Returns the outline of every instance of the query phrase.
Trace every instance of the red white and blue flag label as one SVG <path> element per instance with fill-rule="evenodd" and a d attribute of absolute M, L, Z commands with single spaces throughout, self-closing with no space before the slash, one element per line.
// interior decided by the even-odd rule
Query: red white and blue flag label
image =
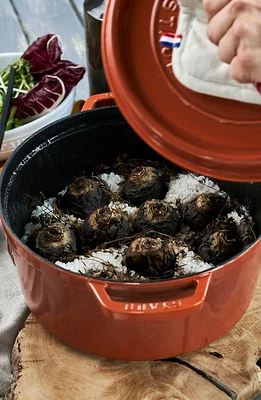
<path fill-rule="evenodd" d="M 163 46 L 174 48 L 179 48 L 182 40 L 182 35 L 180 34 L 169 33 L 163 32 L 160 39 L 160 44 Z"/>

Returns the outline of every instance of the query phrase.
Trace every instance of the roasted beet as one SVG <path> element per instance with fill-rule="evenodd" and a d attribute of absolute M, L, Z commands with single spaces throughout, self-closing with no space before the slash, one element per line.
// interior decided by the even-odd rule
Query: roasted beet
<path fill-rule="evenodd" d="M 133 169 L 130 175 L 123 185 L 122 190 L 122 196 L 129 201 L 132 205 L 140 205 L 147 200 L 154 199 L 162 199 L 164 196 L 164 186 L 160 171 L 153 167 L 145 166 L 141 166 Z"/>
<path fill-rule="evenodd" d="M 145 277 L 153 277 L 162 276 L 165 272 L 170 270 L 174 271 L 175 267 L 175 261 L 176 257 L 174 249 L 175 248 L 171 241 L 167 240 L 161 240 L 160 238 L 140 237 L 132 242 L 129 247 L 126 253 L 124 260 L 126 266 L 131 270 L 133 270 Z"/>
<path fill-rule="evenodd" d="M 253 243 L 256 239 L 255 233 L 253 229 L 253 224 L 251 224 L 251 220 L 250 220 L 246 218 L 242 218 L 238 225 L 237 226 L 238 233 L 241 241 L 244 246 L 248 246 Z"/>
<path fill-rule="evenodd" d="M 109 192 L 106 190 L 105 183 L 104 184 L 100 181 L 93 178 L 89 178 L 85 176 L 80 176 L 75 179 L 73 183 L 69 185 L 64 195 L 59 202 L 59 207 L 65 211 L 66 213 L 71 214 L 79 218 L 85 219 L 89 215 L 98 208 L 102 207 L 108 204 L 110 200 Z"/>
<path fill-rule="evenodd" d="M 85 245 L 91 245 L 93 246 L 103 242 L 107 242 L 118 239 L 128 236 L 130 230 L 130 226 L 125 216 L 121 211 L 116 209 L 112 209 L 107 206 L 105 206 L 94 211 L 84 222 L 82 230 L 82 234 Z"/>
<path fill-rule="evenodd" d="M 68 227 L 60 223 L 52 223 L 42 228 L 35 232 L 33 239 L 33 244 L 38 253 L 46 257 L 52 257 L 57 258 L 68 255 L 71 255 L 76 252 L 76 239 L 74 234 L 72 230 Z"/>
<path fill-rule="evenodd" d="M 242 245 L 241 241 L 239 237 L 237 228 L 235 224 L 231 219 L 224 218 L 214 222 L 207 227 L 208 232 L 203 238 L 197 252 L 202 258 L 206 262 L 211 263 L 217 265 L 227 260 L 235 255 L 242 250 Z"/>
<path fill-rule="evenodd" d="M 210 193 L 206 193 L 197 197 L 192 200 L 187 202 L 180 206 L 180 208 L 184 223 L 188 225 L 194 232 L 201 231 L 212 221 L 213 221 L 226 206 L 227 197 L 217 194 Z"/>
<path fill-rule="evenodd" d="M 154 230 L 168 235 L 173 236 L 177 233 L 179 226 L 179 216 L 177 210 L 168 203 L 162 200 L 149 200 L 144 203 L 139 209 L 135 219 L 133 227 L 136 232 L 140 232 L 146 230 Z"/>

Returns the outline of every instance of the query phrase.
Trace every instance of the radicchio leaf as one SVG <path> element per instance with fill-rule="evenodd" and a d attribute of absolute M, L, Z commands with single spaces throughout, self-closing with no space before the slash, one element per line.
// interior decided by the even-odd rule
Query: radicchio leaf
<path fill-rule="evenodd" d="M 63 82 L 65 86 L 66 90 L 66 94 L 68 94 L 74 86 L 76 86 L 78 83 L 83 77 L 85 73 L 85 68 L 70 61 L 66 60 L 61 60 L 51 69 L 50 74 L 56 76 L 58 76 Z"/>
<path fill-rule="evenodd" d="M 60 61 L 61 56 L 62 52 L 62 48 L 61 41 L 59 36 L 54 34 L 48 34 L 43 36 L 36 39 L 28 48 L 21 57 L 25 59 L 29 62 L 30 66 L 30 71 L 33 75 L 38 74 L 49 73 L 49 70 L 52 69 L 55 64 Z"/>
<path fill-rule="evenodd" d="M 76 86 L 83 77 L 85 73 L 85 68 L 70 61 L 66 60 L 61 60 L 62 49 L 61 45 L 61 41 L 58 35 L 48 34 L 39 38 L 29 46 L 22 56 L 26 60 L 27 60 L 30 66 L 30 72 L 39 83 L 46 74 L 60 77 L 64 82 L 66 89 L 66 95 L 70 92 L 73 87 Z"/>
<path fill-rule="evenodd" d="M 16 98 L 11 100 L 11 107 L 16 107 L 17 109 L 15 117 L 26 122 L 33 119 L 43 115 L 52 109 L 56 108 L 61 102 L 64 98 L 66 94 L 66 89 L 64 84 L 62 80 L 57 76 L 45 75 L 40 82 L 33 87 L 29 92 Z"/>
<path fill-rule="evenodd" d="M 62 50 L 61 41 L 58 35 L 54 34 L 47 34 L 35 40 L 22 55 L 21 59 L 25 60 L 29 63 L 31 77 L 33 77 L 37 83 L 32 89 L 25 94 L 23 94 L 11 101 L 11 108 L 16 108 L 15 119 L 24 123 L 39 117 L 52 109 L 57 107 L 61 102 L 78 83 L 83 77 L 85 73 L 85 68 L 70 61 L 65 60 L 61 60 Z"/>

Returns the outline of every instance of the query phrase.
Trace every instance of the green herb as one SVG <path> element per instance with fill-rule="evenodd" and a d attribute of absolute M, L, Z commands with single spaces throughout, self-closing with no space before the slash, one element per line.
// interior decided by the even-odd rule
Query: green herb
<path fill-rule="evenodd" d="M 28 62 L 24 58 L 19 58 L 16 62 L 12 64 L 14 68 L 15 72 L 14 77 L 14 83 L 12 95 L 12 98 L 15 98 L 28 92 L 35 86 L 36 82 L 34 78 L 30 72 L 30 67 Z M 1 115 L 8 86 L 9 77 L 10 73 L 10 65 L 0 72 L 0 115 Z M 7 130 L 12 129 L 21 125 L 21 123 L 16 117 L 15 119 L 16 107 L 12 107 L 6 128 Z"/>

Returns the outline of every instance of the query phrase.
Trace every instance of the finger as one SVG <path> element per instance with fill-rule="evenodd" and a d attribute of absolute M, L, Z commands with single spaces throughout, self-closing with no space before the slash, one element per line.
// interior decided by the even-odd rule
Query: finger
<path fill-rule="evenodd" d="M 237 55 L 237 51 L 239 44 L 239 40 L 238 38 L 234 36 L 233 27 L 233 25 L 229 30 L 223 37 L 220 41 L 219 44 L 218 48 L 218 52 L 220 60 L 228 64 L 230 64 L 233 58 Z"/>
<path fill-rule="evenodd" d="M 230 64 L 229 71 L 230 77 L 235 80 L 241 83 L 246 83 L 261 82 L 260 63 L 257 61 L 261 59 L 261 50 L 257 50 L 253 51 L 246 49 L 248 50 L 240 51 L 236 57 L 234 57 Z"/>
<path fill-rule="evenodd" d="M 260 15 L 256 15 L 254 14 L 251 18 L 251 24 L 249 24 L 247 19 L 242 16 L 236 19 L 232 26 L 222 38 L 219 43 L 218 49 L 219 57 L 222 61 L 229 64 L 236 55 L 241 53 L 248 49 L 252 49 L 255 51 L 261 49 L 261 35 L 260 37 L 261 28 Z"/>
<path fill-rule="evenodd" d="M 203 5 L 206 12 L 208 22 L 212 19 L 214 15 L 215 15 L 231 1 L 232 0 L 203 0 Z"/>
<path fill-rule="evenodd" d="M 218 51 L 220 60 L 224 62 L 229 64 L 236 55 L 237 55 L 238 51 L 243 50 L 249 48 L 255 48 L 261 46 L 260 36 L 258 32 L 256 32 L 256 24 L 254 23 L 250 24 L 241 16 L 236 19 L 231 27 L 221 39 L 218 46 Z M 256 35 L 260 43 L 256 43 Z M 253 17 L 251 22 L 254 22 Z"/>
<path fill-rule="evenodd" d="M 233 24 L 238 15 L 245 11 L 249 10 L 249 4 L 244 0 L 234 0 L 229 2 L 226 6 L 213 17 L 210 22 L 207 29 L 207 34 L 209 38 L 214 44 L 218 45 L 222 37 L 223 37 Z"/>

